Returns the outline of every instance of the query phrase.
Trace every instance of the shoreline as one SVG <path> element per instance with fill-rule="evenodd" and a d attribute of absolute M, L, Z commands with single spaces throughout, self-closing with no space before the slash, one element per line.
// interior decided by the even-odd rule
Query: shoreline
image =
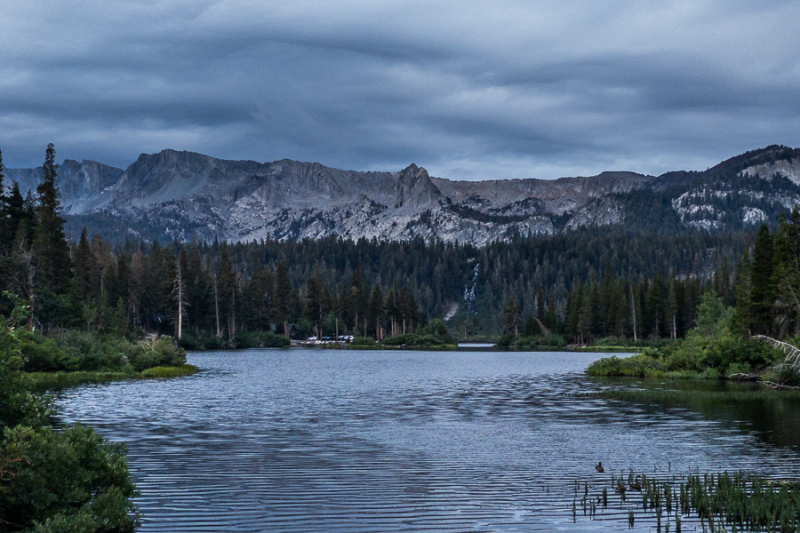
<path fill-rule="evenodd" d="M 178 366 L 169 366 L 153 367 L 140 372 L 105 372 L 101 371 L 47 372 L 25 372 L 24 375 L 31 380 L 34 389 L 43 389 L 78 386 L 87 383 L 100 383 L 133 379 L 162 379 L 189 376 L 201 371 L 198 367 L 188 364 Z"/>

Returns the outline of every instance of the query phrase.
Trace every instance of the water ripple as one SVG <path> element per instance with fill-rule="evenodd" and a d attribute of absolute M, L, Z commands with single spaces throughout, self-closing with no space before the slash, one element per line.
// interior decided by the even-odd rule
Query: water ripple
<path fill-rule="evenodd" d="M 637 502 L 620 500 L 611 488 L 611 476 L 630 469 L 667 478 L 699 467 L 703 470 L 747 469 L 773 476 L 800 476 L 797 451 L 772 445 L 747 428 L 748 420 L 714 418 L 689 407 L 637 404 L 581 395 L 610 386 L 585 377 L 580 371 L 596 356 L 592 354 L 536 354 L 381 352 L 335 352 L 292 350 L 191 355 L 191 361 L 205 371 L 187 378 L 86 386 L 57 393 L 64 421 L 88 423 L 113 440 L 127 442 L 131 470 L 142 495 L 136 501 L 144 515 L 141 532 L 279 531 L 283 532 L 490 531 L 616 531 L 627 526 L 628 510 L 637 509 L 637 530 L 652 531 L 655 517 L 638 512 Z M 610 493 L 608 507 L 586 516 L 581 504 L 585 491 L 596 505 L 604 487 Z M 607 473 L 595 474 L 593 467 L 601 459 Z"/>

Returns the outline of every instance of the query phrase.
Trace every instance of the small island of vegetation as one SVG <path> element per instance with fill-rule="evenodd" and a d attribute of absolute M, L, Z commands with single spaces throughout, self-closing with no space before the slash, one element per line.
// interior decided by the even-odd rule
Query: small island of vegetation
<path fill-rule="evenodd" d="M 785 364 L 786 354 L 774 346 L 785 346 L 792 350 L 800 340 L 800 303 L 796 296 L 800 291 L 800 213 L 795 209 L 791 222 L 781 219 L 777 233 L 772 237 L 766 225 L 761 226 L 753 251 L 753 261 L 746 251 L 735 279 L 735 306 L 725 306 L 721 298 L 713 292 L 705 293 L 698 308 L 696 325 L 684 338 L 657 348 L 647 348 L 638 354 L 627 358 L 609 357 L 595 362 L 586 371 L 591 376 L 614 376 L 668 378 L 736 378 L 775 383 L 784 388 L 800 385 L 800 374 L 795 364 Z"/>

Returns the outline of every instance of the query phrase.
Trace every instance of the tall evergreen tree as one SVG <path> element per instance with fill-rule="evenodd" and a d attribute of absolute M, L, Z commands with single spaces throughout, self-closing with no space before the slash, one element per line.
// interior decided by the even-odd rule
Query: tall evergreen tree
<path fill-rule="evenodd" d="M 290 336 L 289 323 L 289 310 L 291 295 L 291 283 L 289 277 L 288 267 L 285 261 L 280 261 L 277 266 L 275 280 L 275 308 L 278 321 L 283 324 L 283 334 L 288 337 Z"/>
<path fill-rule="evenodd" d="M 383 339 L 382 330 L 384 307 L 384 299 L 380 283 L 376 283 L 373 287 L 369 301 L 369 314 L 375 329 L 375 337 L 377 341 L 381 341 Z"/>
<path fill-rule="evenodd" d="M 4 182 L 5 172 L 2 155 L 2 151 L 0 151 L 0 255 L 7 254 L 10 246 L 13 242 L 13 234 L 11 234 L 10 221 L 10 197 L 6 190 Z"/>
<path fill-rule="evenodd" d="M 504 325 L 507 332 L 512 334 L 516 337 L 519 337 L 519 327 L 520 313 L 521 309 L 519 304 L 513 295 L 509 299 L 505 309 L 505 314 Z"/>
<path fill-rule="evenodd" d="M 33 256 L 37 272 L 37 282 L 41 292 L 56 296 L 65 292 L 69 282 L 71 266 L 68 247 L 63 228 L 65 220 L 60 216 L 60 204 L 58 190 L 56 186 L 57 166 L 55 162 L 55 150 L 52 143 L 47 147 L 42 180 L 37 188 L 36 219 L 33 240 Z"/>
<path fill-rule="evenodd" d="M 772 306 L 775 300 L 775 287 L 773 274 L 774 264 L 774 243 L 766 224 L 762 224 L 759 230 L 754 247 L 750 279 L 751 291 L 750 295 L 749 324 L 751 333 L 772 334 Z"/>

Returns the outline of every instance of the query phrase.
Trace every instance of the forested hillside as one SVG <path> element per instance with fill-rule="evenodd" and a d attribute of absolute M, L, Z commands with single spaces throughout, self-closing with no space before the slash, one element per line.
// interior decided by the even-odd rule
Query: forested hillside
<path fill-rule="evenodd" d="M 348 240 L 332 237 L 287 242 L 267 239 L 245 243 L 112 241 L 83 231 L 79 239 L 68 243 L 63 234 L 53 152 L 48 148 L 44 177 L 35 196 L 24 201 L 15 188 L 0 197 L 2 232 L 0 242 L 0 289 L 18 294 L 30 304 L 30 327 L 46 331 L 56 328 L 73 328 L 125 334 L 139 330 L 198 338 L 212 337 L 232 342 L 239 336 L 267 329 L 296 336 L 350 334 L 381 337 L 414 329 L 439 316 L 459 338 L 499 335 L 512 326 L 533 333 L 530 318 L 538 318 L 545 329 L 563 335 L 570 342 L 587 342 L 602 337 L 615 336 L 636 339 L 681 337 L 692 327 L 698 302 L 705 291 L 713 289 L 730 305 L 754 299 L 752 313 L 767 313 L 782 335 L 794 330 L 791 291 L 797 290 L 790 265 L 797 259 L 797 220 L 780 223 L 773 260 L 754 255 L 755 266 L 774 262 L 773 272 L 782 272 L 764 289 L 756 281 L 734 285 L 735 278 L 750 279 L 750 252 L 756 234 L 747 228 L 722 233 L 688 228 L 677 234 L 622 224 L 584 228 L 547 236 L 517 237 L 480 247 L 418 238 L 406 241 Z M 7 298 L 0 304 L 5 314 L 10 311 Z M 770 311 L 756 311 L 759 305 L 770 307 Z M 789 315 L 777 312 L 781 305 Z"/>

